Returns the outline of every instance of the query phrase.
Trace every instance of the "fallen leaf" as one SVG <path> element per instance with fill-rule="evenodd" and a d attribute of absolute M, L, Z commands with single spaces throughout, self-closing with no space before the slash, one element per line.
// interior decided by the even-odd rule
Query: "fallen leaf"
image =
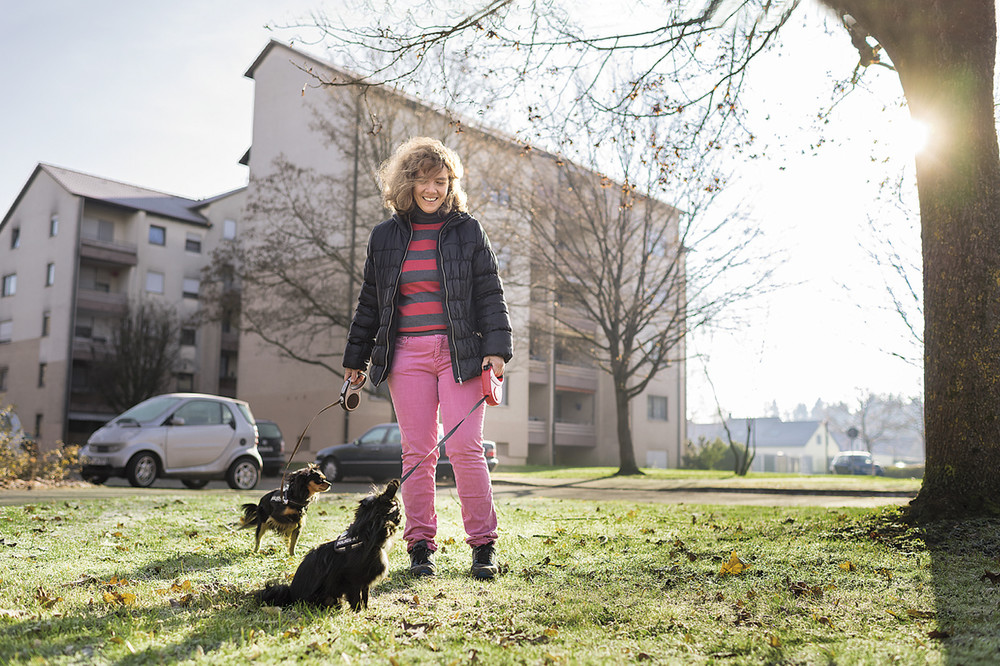
<path fill-rule="evenodd" d="M 935 613 L 931 611 L 926 611 L 911 609 L 907 609 L 907 615 L 912 618 L 929 619 L 936 617 Z"/>
<path fill-rule="evenodd" d="M 932 639 L 945 639 L 950 637 L 950 633 L 945 631 L 935 630 L 931 630 L 933 631 L 928 632 L 928 637 Z"/>
<path fill-rule="evenodd" d="M 774 648 L 780 647 L 782 644 L 779 638 L 773 634 L 769 636 L 769 645 Z"/>
<path fill-rule="evenodd" d="M 988 581 L 994 584 L 1000 583 L 1000 573 L 994 573 L 987 570 L 980 579 L 980 581 Z"/>
<path fill-rule="evenodd" d="M 719 575 L 737 575 L 743 573 L 748 567 L 748 565 L 740 559 L 736 551 L 732 551 L 731 558 L 720 570 Z"/>
<path fill-rule="evenodd" d="M 844 570 L 850 572 L 856 571 L 856 567 L 852 561 L 847 561 L 840 564 L 839 567 Z"/>

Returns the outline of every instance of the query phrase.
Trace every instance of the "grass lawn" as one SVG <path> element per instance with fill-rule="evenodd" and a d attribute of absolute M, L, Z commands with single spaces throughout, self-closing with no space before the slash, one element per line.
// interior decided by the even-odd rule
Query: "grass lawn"
<path fill-rule="evenodd" d="M 367 612 L 257 607 L 248 596 L 268 579 L 289 575 L 309 548 L 340 533 L 349 522 L 357 496 L 326 494 L 310 511 L 295 557 L 288 557 L 283 542 L 272 533 L 265 536 L 260 553 L 252 554 L 252 533 L 232 530 L 239 503 L 260 494 L 205 494 L 178 491 L 176 495 L 0 507 L 0 664 L 304 663 L 309 664 L 597 664 L 637 662 L 675 664 L 994 664 L 1000 652 L 1000 523 L 979 521 L 912 531 L 893 520 L 895 509 L 864 510 L 648 504 L 567 500 L 517 499 L 500 503 L 502 574 L 493 582 L 474 581 L 466 575 L 470 560 L 453 488 L 442 488 L 438 501 L 440 528 L 437 578 L 413 580 L 403 572 L 408 558 L 399 542 L 391 552 L 392 575 L 375 589 Z"/>

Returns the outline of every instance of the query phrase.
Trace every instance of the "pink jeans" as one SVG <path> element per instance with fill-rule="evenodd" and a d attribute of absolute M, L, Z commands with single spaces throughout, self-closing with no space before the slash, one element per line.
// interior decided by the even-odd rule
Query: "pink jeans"
<path fill-rule="evenodd" d="M 447 336 L 443 335 L 397 336 L 388 383 L 402 438 L 403 475 L 412 469 L 439 441 L 437 424 L 439 407 L 444 433 L 448 433 L 472 408 L 482 396 L 480 381 L 470 381 L 459 384 L 454 379 Z M 468 544 L 473 547 L 497 540 L 497 516 L 493 502 L 491 481 L 482 446 L 485 406 L 479 406 L 446 442 L 445 448 L 452 465 Z M 436 550 L 437 516 L 435 508 L 436 488 L 435 473 L 438 456 L 436 450 L 402 483 L 401 492 L 406 518 L 403 537 L 409 547 L 423 539 L 431 550 Z"/>

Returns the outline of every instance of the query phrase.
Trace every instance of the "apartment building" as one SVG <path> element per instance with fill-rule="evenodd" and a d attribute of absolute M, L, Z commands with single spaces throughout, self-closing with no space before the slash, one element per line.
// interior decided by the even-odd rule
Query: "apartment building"
<path fill-rule="evenodd" d="M 197 323 L 202 270 L 213 247 L 237 234 L 243 203 L 243 189 L 199 202 L 46 164 L 38 164 L 0 224 L 0 404 L 12 405 L 27 434 L 34 436 L 45 450 L 63 443 L 81 443 L 114 414 L 91 377 L 96 354 L 106 353 L 115 322 L 129 311 L 130 303 L 153 301 L 173 308 L 180 323 L 179 359 L 172 389 L 235 395 L 239 340 L 235 330 L 221 323 Z"/>
<path fill-rule="evenodd" d="M 488 409 L 484 434 L 497 442 L 500 461 L 512 464 L 537 463 L 618 465 L 619 457 L 614 391 L 611 378 L 586 357 L 566 346 L 551 318 L 551 303 L 532 296 L 532 283 L 538 281 L 537 264 L 521 239 L 527 231 L 524 213 L 512 204 L 511 191 L 529 186 L 555 160 L 496 132 L 476 127 L 450 114 L 390 90 L 348 85 L 328 86 L 322 82 L 350 83 L 352 75 L 301 51 L 272 40 L 244 75 L 255 82 L 253 144 L 245 159 L 251 174 L 247 200 L 273 202 L 274 193 L 264 191 L 275 178 L 289 188 L 293 179 L 281 177 L 280 170 L 293 174 L 303 187 L 329 182 L 327 190 L 342 191 L 345 197 L 329 196 L 328 218 L 357 217 L 359 262 L 363 259 L 364 245 L 371 227 L 389 215 L 380 206 L 372 178 L 373 167 L 396 143 L 413 134 L 436 136 L 455 149 L 465 162 L 470 211 L 485 225 L 499 259 L 515 331 L 515 357 L 507 370 L 505 404 Z M 343 379 L 332 370 L 339 369 L 346 331 L 333 326 L 322 339 L 310 335 L 311 354 L 323 354 L 327 365 L 298 362 L 245 330 L 240 337 L 239 398 L 249 401 L 257 415 L 277 421 L 288 437 L 295 439 L 318 410 L 335 400 Z M 686 436 L 685 369 L 683 343 L 674 351 L 678 360 L 654 378 L 630 407 L 636 461 L 640 466 L 677 467 Z M 312 427 L 297 457 L 309 461 L 314 451 L 358 436 L 374 424 L 392 419 L 391 404 L 385 397 L 368 396 L 356 412 L 327 411 Z M 332 279 L 326 285 L 350 308 L 356 297 L 351 286 Z M 260 214 L 246 217 L 248 227 L 270 228 L 277 219 Z M 244 291 L 243 303 L 267 296 Z"/>

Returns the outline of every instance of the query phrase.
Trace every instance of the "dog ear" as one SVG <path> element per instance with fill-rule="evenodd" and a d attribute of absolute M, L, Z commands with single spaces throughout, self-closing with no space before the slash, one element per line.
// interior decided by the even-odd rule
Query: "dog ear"
<path fill-rule="evenodd" d="M 393 479 L 388 482 L 385 487 L 383 494 L 388 500 L 394 498 L 400 486 L 400 481 L 397 479 Z"/>

